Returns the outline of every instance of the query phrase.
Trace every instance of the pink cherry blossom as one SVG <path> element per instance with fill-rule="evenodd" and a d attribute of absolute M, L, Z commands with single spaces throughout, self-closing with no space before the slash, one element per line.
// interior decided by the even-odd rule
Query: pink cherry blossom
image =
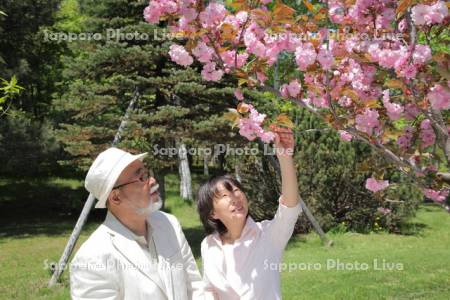
<path fill-rule="evenodd" d="M 414 128 L 410 126 L 407 126 L 405 129 L 405 133 L 398 138 L 397 143 L 399 145 L 400 149 L 404 151 L 408 150 L 411 146 L 411 143 L 413 138 Z"/>
<path fill-rule="evenodd" d="M 194 20 L 195 20 L 198 15 L 197 11 L 193 8 L 186 7 L 182 7 L 181 11 L 180 12 L 185 20 L 187 21 L 185 22 L 190 22 Z"/>
<path fill-rule="evenodd" d="M 322 108 L 329 108 L 329 104 L 327 99 L 324 94 L 318 95 L 313 93 L 309 93 L 308 91 L 308 95 L 311 102 L 315 107 Z"/>
<path fill-rule="evenodd" d="M 341 140 L 346 141 L 348 142 L 352 140 L 353 136 L 351 134 L 344 130 L 339 130 L 340 138 Z"/>
<path fill-rule="evenodd" d="M 252 54 L 255 54 L 257 57 L 264 58 L 266 54 L 266 46 L 261 41 L 257 40 L 256 40 L 252 42 L 247 46 L 247 51 Z"/>
<path fill-rule="evenodd" d="M 419 4 L 413 7 L 411 16 L 413 20 L 416 25 L 428 25 L 441 23 L 448 15 L 448 9 L 446 3 L 443 1 L 437 1 L 434 5 L 428 6 L 430 5 Z"/>
<path fill-rule="evenodd" d="M 260 126 L 256 124 L 255 124 L 250 120 L 246 118 L 241 118 L 238 127 L 240 128 L 239 133 L 240 135 L 245 137 L 246 138 L 250 141 L 252 141 L 256 138 L 258 137 L 257 131 L 258 132 L 262 130 Z"/>
<path fill-rule="evenodd" d="M 249 116 L 250 120 L 256 124 L 261 125 L 265 119 L 266 115 L 267 114 L 262 114 L 257 111 L 252 105 L 250 108 L 250 114 Z"/>
<path fill-rule="evenodd" d="M 429 93 L 428 93 L 427 97 L 433 109 L 439 110 L 450 109 L 450 87 L 445 87 L 440 84 L 436 84 L 431 88 Z"/>
<path fill-rule="evenodd" d="M 172 60 L 173 61 L 178 64 L 183 66 L 187 66 L 192 64 L 193 63 L 193 59 L 183 46 L 173 44 L 173 45 L 170 46 L 170 49 L 169 54 Z"/>
<path fill-rule="evenodd" d="M 271 65 L 272 65 L 277 61 L 279 53 L 283 50 L 282 49 L 279 44 L 275 44 L 270 47 L 267 47 L 265 52 L 265 56 L 268 60 L 268 64 Z"/>
<path fill-rule="evenodd" d="M 403 18 L 398 24 L 398 28 L 399 32 L 403 32 L 402 33 L 406 31 L 407 29 L 407 25 L 408 27 L 407 23 L 406 18 Z"/>
<path fill-rule="evenodd" d="M 415 64 L 422 65 L 428 62 L 432 57 L 431 48 L 427 45 L 416 45 L 415 48 L 413 55 L 413 60 Z"/>
<path fill-rule="evenodd" d="M 261 126 L 266 116 L 265 114 L 260 114 L 253 106 L 249 105 L 250 114 L 249 114 L 248 118 L 241 118 L 238 127 L 240 128 L 239 133 L 243 136 L 247 138 L 248 140 L 252 141 L 258 137 L 264 142 L 268 142 L 272 141 L 275 137 L 273 133 L 269 131 L 265 131 Z"/>
<path fill-rule="evenodd" d="M 296 80 L 292 80 L 289 84 L 283 84 L 280 88 L 280 92 L 282 96 L 282 97 L 286 98 L 293 97 L 291 98 L 296 98 L 298 94 L 299 94 L 301 89 L 301 85 L 297 79 L 294 79 Z"/>
<path fill-rule="evenodd" d="M 393 103 L 390 102 L 389 90 L 385 90 L 384 92 L 383 90 L 383 104 L 387 111 L 388 115 L 391 120 L 396 120 L 400 119 L 404 110 L 403 106 L 399 104 Z"/>
<path fill-rule="evenodd" d="M 236 14 L 236 18 L 239 23 L 239 25 L 242 25 L 247 21 L 248 17 L 248 12 L 246 11 L 241 11 Z"/>
<path fill-rule="evenodd" d="M 398 69 L 397 70 L 399 77 L 403 77 L 407 79 L 412 79 L 416 77 L 417 71 L 418 71 L 416 66 L 412 64 L 408 65 L 406 65 Z"/>
<path fill-rule="evenodd" d="M 144 17 L 146 21 L 152 24 L 157 24 L 159 21 L 162 15 L 167 14 L 173 14 L 178 12 L 179 8 L 179 7 L 176 1 L 170 0 L 153 0 L 151 1 L 150 1 L 148 6 L 144 9 Z"/>
<path fill-rule="evenodd" d="M 338 101 L 339 105 L 343 106 L 344 107 L 348 107 L 352 105 L 352 101 L 350 97 L 346 96 L 341 96 L 343 97 L 340 97 Z"/>
<path fill-rule="evenodd" d="M 274 140 L 275 138 L 275 134 L 273 132 L 267 131 L 263 131 L 261 132 L 260 132 L 258 136 L 259 136 L 263 143 L 268 143 Z"/>
<path fill-rule="evenodd" d="M 288 99 L 290 97 L 288 89 L 288 84 L 283 84 L 280 88 L 280 93 L 282 97 Z"/>
<path fill-rule="evenodd" d="M 192 48 L 192 53 L 200 62 L 205 63 L 209 63 L 213 57 L 214 51 L 211 47 L 209 47 L 202 41 L 197 44 L 197 45 L 193 50 Z"/>
<path fill-rule="evenodd" d="M 341 120 L 348 119 L 346 126 L 353 126 L 362 133 L 370 135 L 370 142 L 381 143 L 414 167 L 419 176 L 436 173 L 438 169 L 429 167 L 441 157 L 425 156 L 432 146 L 441 147 L 441 143 L 436 143 L 437 138 L 432 121 L 425 119 L 430 112 L 428 106 L 435 110 L 450 109 L 450 90 L 440 71 L 436 66 L 446 66 L 439 58 L 440 47 L 431 49 L 423 35 L 431 28 L 421 28 L 440 23 L 444 25 L 448 22 L 448 10 L 446 0 L 413 1 L 412 18 L 417 27 L 417 37 L 414 49 L 410 47 L 411 37 L 408 22 L 408 12 L 395 16 L 400 1 L 386 0 L 334 0 L 313 2 L 316 8 L 328 9 L 329 20 L 334 23 L 333 34 L 342 33 L 349 28 L 349 34 L 330 37 L 330 26 L 312 20 L 304 31 L 299 25 L 288 22 L 266 26 L 270 20 L 263 20 L 266 12 L 273 16 L 274 6 L 269 4 L 276 1 L 263 0 L 255 4 L 260 11 L 227 9 L 220 1 L 206 1 L 206 8 L 195 0 L 151 0 L 144 11 L 144 17 L 147 22 L 155 24 L 164 19 L 171 33 L 181 33 L 196 46 L 188 52 L 183 46 L 171 45 L 169 55 L 173 61 L 184 66 L 192 65 L 194 59 L 203 64 L 202 76 L 204 80 L 217 81 L 236 67 L 249 74 L 249 89 L 267 83 L 267 75 L 273 72 L 273 64 L 280 60 L 282 69 L 280 73 L 285 79 L 295 75 L 302 79 L 294 80 L 282 85 L 279 92 L 285 97 L 300 100 L 323 117 L 330 114 L 330 102 Z M 263 126 L 266 116 L 257 112 L 252 106 L 247 105 L 248 110 L 244 112 L 239 124 L 239 133 L 250 139 L 260 138 L 263 142 L 270 141 L 275 136 L 272 132 L 264 130 Z M 386 82 L 400 78 L 408 86 L 401 94 L 398 88 L 397 98 L 382 90 Z M 392 142 L 379 133 L 398 128 L 401 123 L 406 125 L 398 139 Z M 365 185 L 375 191 L 379 191 L 390 183 L 370 178 Z M 231 40 L 221 37 L 222 24 L 229 24 L 237 33 Z M 354 137 L 349 132 L 355 133 L 353 128 L 338 131 L 341 140 L 350 141 Z M 305 31 L 314 32 L 314 43 L 298 36 Z M 372 100 L 381 100 L 383 107 L 365 108 Z M 242 102 L 245 96 L 238 88 L 233 95 Z M 429 191 L 432 197 L 443 201 L 440 191 Z M 425 85 L 432 87 L 424 99 L 422 92 Z M 288 65 L 293 55 L 295 60 L 294 70 Z M 448 124 L 447 111 L 443 111 L 443 122 Z M 419 146 L 413 164 L 409 159 Z M 380 207 L 380 213 L 390 213 L 389 209 Z M 393 35 L 402 32 L 405 41 Z M 433 30 L 440 32 L 441 28 L 434 26 Z M 432 55 L 437 54 L 436 61 L 432 61 Z M 389 122 L 403 118 L 402 122 Z M 388 34 L 379 38 L 379 34 Z M 325 40 L 329 44 L 324 47 Z"/>
<path fill-rule="evenodd" d="M 366 180 L 366 184 L 365 185 L 366 189 L 367 189 L 375 193 L 385 189 L 389 186 L 389 181 L 387 180 L 378 180 L 371 177 Z"/>
<path fill-rule="evenodd" d="M 236 51 L 234 50 L 229 50 L 225 51 L 220 54 L 222 59 L 225 64 L 226 67 L 233 68 L 235 67 Z M 246 53 L 240 53 L 237 55 L 237 59 L 236 68 L 240 68 L 246 63 L 248 58 L 248 54 Z"/>
<path fill-rule="evenodd" d="M 218 25 L 223 21 L 227 13 L 227 11 L 224 5 L 216 2 L 210 2 L 204 11 L 201 12 L 199 16 L 200 20 L 201 23 L 204 28 L 213 28 Z"/>
<path fill-rule="evenodd" d="M 412 103 L 407 103 L 405 107 L 405 118 L 408 120 L 413 120 L 420 114 L 420 110 L 416 105 Z"/>
<path fill-rule="evenodd" d="M 295 54 L 296 60 L 296 62 L 300 70 L 304 71 L 308 68 L 307 67 L 311 65 L 315 62 L 317 55 L 313 45 L 311 43 L 307 43 L 301 45 L 297 47 Z"/>
<path fill-rule="evenodd" d="M 423 194 L 424 192 L 425 197 L 431 200 L 435 201 L 439 203 L 443 203 L 445 201 L 449 194 L 449 190 L 447 189 L 446 189 L 439 191 L 431 189 L 423 189 Z"/>
<path fill-rule="evenodd" d="M 380 49 L 379 44 L 372 44 L 368 49 L 368 53 L 371 55 L 372 59 L 378 62 L 382 67 L 399 69 L 407 60 L 409 56 L 408 53 L 407 47 L 403 46 L 399 46 L 398 49 Z"/>
<path fill-rule="evenodd" d="M 227 23 L 233 26 L 235 30 L 239 30 L 240 27 L 247 21 L 248 17 L 248 13 L 245 11 L 240 11 L 235 15 L 231 14 L 225 17 L 225 18 L 223 21 L 223 23 Z"/>
<path fill-rule="evenodd" d="M 389 28 L 391 27 L 391 23 L 395 18 L 395 13 L 394 9 L 390 8 L 385 8 L 382 12 L 382 14 L 378 15 L 376 18 L 376 28 L 379 29 L 384 29 Z"/>
<path fill-rule="evenodd" d="M 190 23 L 190 21 L 183 16 L 178 21 L 178 25 L 176 29 L 176 32 L 182 31 L 189 32 L 194 31 L 195 29 Z"/>
<path fill-rule="evenodd" d="M 382 207 L 378 207 L 377 210 L 379 212 L 384 215 L 386 215 L 390 213 L 391 213 L 391 209 Z"/>
<path fill-rule="evenodd" d="M 297 97 L 297 96 L 300 92 L 301 88 L 301 84 L 299 83 L 297 79 L 295 79 L 290 82 L 287 88 L 289 93 L 293 98 Z"/>
<path fill-rule="evenodd" d="M 257 72 L 256 75 L 257 75 L 257 79 L 261 82 L 261 85 L 264 85 L 264 82 L 268 79 L 266 75 L 265 74 L 261 72 Z"/>
<path fill-rule="evenodd" d="M 333 64 L 334 63 L 334 59 L 331 53 L 328 49 L 321 49 L 318 54 L 317 57 L 317 59 L 321 65 L 324 70 L 329 70 Z"/>
<path fill-rule="evenodd" d="M 202 78 L 208 81 L 218 81 L 222 78 L 223 74 L 223 71 L 219 69 L 220 70 L 216 70 L 216 64 L 211 62 L 204 65 L 202 72 L 201 71 Z"/>
<path fill-rule="evenodd" d="M 413 20 L 416 25 L 424 25 L 427 23 L 426 18 L 426 17 L 429 12 L 429 5 L 419 4 L 412 8 L 412 12 L 411 16 Z"/>
<path fill-rule="evenodd" d="M 374 109 L 370 109 L 366 108 L 363 114 L 358 114 L 355 119 L 356 125 L 356 129 L 357 129 L 362 132 L 364 132 L 372 136 L 374 128 L 379 128 L 380 124 L 378 119 L 379 115 L 378 111 Z"/>
<path fill-rule="evenodd" d="M 240 101 L 244 100 L 244 97 L 242 91 L 239 89 L 235 89 L 234 94 L 236 98 Z"/>
<path fill-rule="evenodd" d="M 160 5 L 157 1 L 151 1 L 148 6 L 144 9 L 144 18 L 147 22 L 151 24 L 155 24 L 159 23 L 160 18 L 162 14 L 162 9 Z"/>
<path fill-rule="evenodd" d="M 422 141 L 421 148 L 425 148 L 434 144 L 436 136 L 433 129 L 431 125 L 431 121 L 428 119 L 426 119 L 421 122 L 420 129 L 421 129 L 420 133 L 420 137 Z"/>
<path fill-rule="evenodd" d="M 335 0 L 330 0 L 329 2 L 328 0 L 329 12 L 329 16 L 331 21 L 338 24 L 342 23 L 344 21 L 345 13 L 345 8 L 342 2 L 343 1 Z"/>

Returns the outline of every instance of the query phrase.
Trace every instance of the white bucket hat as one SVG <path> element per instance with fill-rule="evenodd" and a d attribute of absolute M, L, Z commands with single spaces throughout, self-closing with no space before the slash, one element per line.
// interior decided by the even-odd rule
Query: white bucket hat
<path fill-rule="evenodd" d="M 91 166 L 87 174 L 85 181 L 85 188 L 99 200 L 95 206 L 95 208 L 105 208 L 106 201 L 118 178 L 124 169 L 131 163 L 138 159 L 142 161 L 147 154 L 146 152 L 138 155 L 133 155 L 127 152 L 117 148 L 112 147 L 99 154 Z"/>

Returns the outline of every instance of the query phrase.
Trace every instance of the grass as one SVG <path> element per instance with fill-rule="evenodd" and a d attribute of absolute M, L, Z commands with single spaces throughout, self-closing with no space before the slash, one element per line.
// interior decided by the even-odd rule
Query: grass
<path fill-rule="evenodd" d="M 296 266 L 299 270 L 282 273 L 282 291 L 285 299 L 450 299 L 450 258 L 449 254 L 450 236 L 450 215 L 439 208 L 431 206 L 422 206 L 412 222 L 412 227 L 420 228 L 412 235 L 393 235 L 385 233 L 369 234 L 346 233 L 329 236 L 335 242 L 333 247 L 329 248 L 322 247 L 317 236 L 313 234 L 291 240 L 285 253 L 284 260 L 286 264 L 292 263 L 291 271 Z"/>
<path fill-rule="evenodd" d="M 430 205 L 423 205 L 408 227 L 408 235 L 340 233 L 329 234 L 335 245 L 330 248 L 323 247 L 315 234 L 297 236 L 291 239 L 284 256 L 285 267 L 290 269 L 282 272 L 282 291 L 284 299 L 450 299 L 450 258 L 448 248 L 450 244 L 450 215 L 441 209 Z M 63 273 L 61 284 L 50 290 L 46 286 L 51 275 L 47 267 L 50 262 L 58 260 L 78 215 L 79 211 L 63 211 L 76 201 L 82 201 L 87 196 L 79 181 L 55 179 L 15 182 L 0 179 L 0 299 L 69 299 L 68 272 Z M 178 197 L 178 183 L 175 175 L 168 175 L 167 180 L 167 210 L 178 217 L 198 261 L 199 261 L 199 245 L 204 235 L 194 206 L 190 203 L 185 202 Z M 85 227 L 75 250 L 100 223 L 104 215 L 96 211 L 90 217 L 89 221 Z M 341 263 L 341 269 L 327 265 L 327 261 Z M 376 258 L 378 262 L 378 268 L 385 268 L 377 271 L 373 266 Z M 387 270 L 393 263 L 398 264 L 396 270 Z M 355 270 L 358 263 L 361 268 L 367 266 L 368 270 Z M 202 178 L 194 177 L 196 182 Z M 397 269 L 401 264 L 402 270 Z"/>

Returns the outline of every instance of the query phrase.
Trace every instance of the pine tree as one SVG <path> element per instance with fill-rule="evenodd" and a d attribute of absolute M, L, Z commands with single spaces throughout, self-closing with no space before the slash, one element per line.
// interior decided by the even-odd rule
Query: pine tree
<path fill-rule="evenodd" d="M 79 41 L 69 44 L 73 54 L 64 58 L 65 67 L 61 84 L 63 92 L 55 96 L 54 101 L 56 111 L 55 115 L 59 125 L 58 137 L 68 155 L 61 163 L 85 172 L 90 164 L 93 157 L 109 146 L 135 90 L 139 91 L 140 97 L 131 116 L 119 147 L 136 151 L 148 151 L 150 155 L 147 162 L 162 184 L 165 173 L 177 170 L 178 166 L 177 156 L 173 157 L 161 154 L 154 149 L 169 148 L 176 148 L 177 143 L 184 143 L 188 148 L 208 144 L 213 144 L 229 134 L 229 125 L 219 117 L 227 107 L 233 107 L 232 90 L 228 82 L 210 84 L 202 80 L 197 67 L 183 69 L 171 61 L 168 55 L 170 40 L 162 39 L 165 28 L 147 24 L 141 17 L 145 4 L 141 1 L 129 1 L 111 0 L 101 2 L 81 1 L 78 10 L 79 17 L 72 17 L 78 24 L 71 23 L 71 30 L 78 28 L 79 32 L 100 33 L 104 39 L 99 41 Z M 128 33 L 138 32 L 139 38 L 117 40 L 117 38 L 111 39 L 111 32 L 123 37 Z"/>

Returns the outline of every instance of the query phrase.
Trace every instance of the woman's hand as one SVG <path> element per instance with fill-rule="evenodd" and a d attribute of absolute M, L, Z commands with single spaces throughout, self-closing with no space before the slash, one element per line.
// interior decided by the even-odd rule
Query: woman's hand
<path fill-rule="evenodd" d="M 283 128 L 275 125 L 271 125 L 270 128 L 275 135 L 275 140 L 274 142 L 276 150 L 276 154 L 278 158 L 283 157 L 287 157 L 285 156 L 292 157 L 293 155 L 295 142 L 294 140 L 294 136 L 292 130 L 288 128 Z"/>

